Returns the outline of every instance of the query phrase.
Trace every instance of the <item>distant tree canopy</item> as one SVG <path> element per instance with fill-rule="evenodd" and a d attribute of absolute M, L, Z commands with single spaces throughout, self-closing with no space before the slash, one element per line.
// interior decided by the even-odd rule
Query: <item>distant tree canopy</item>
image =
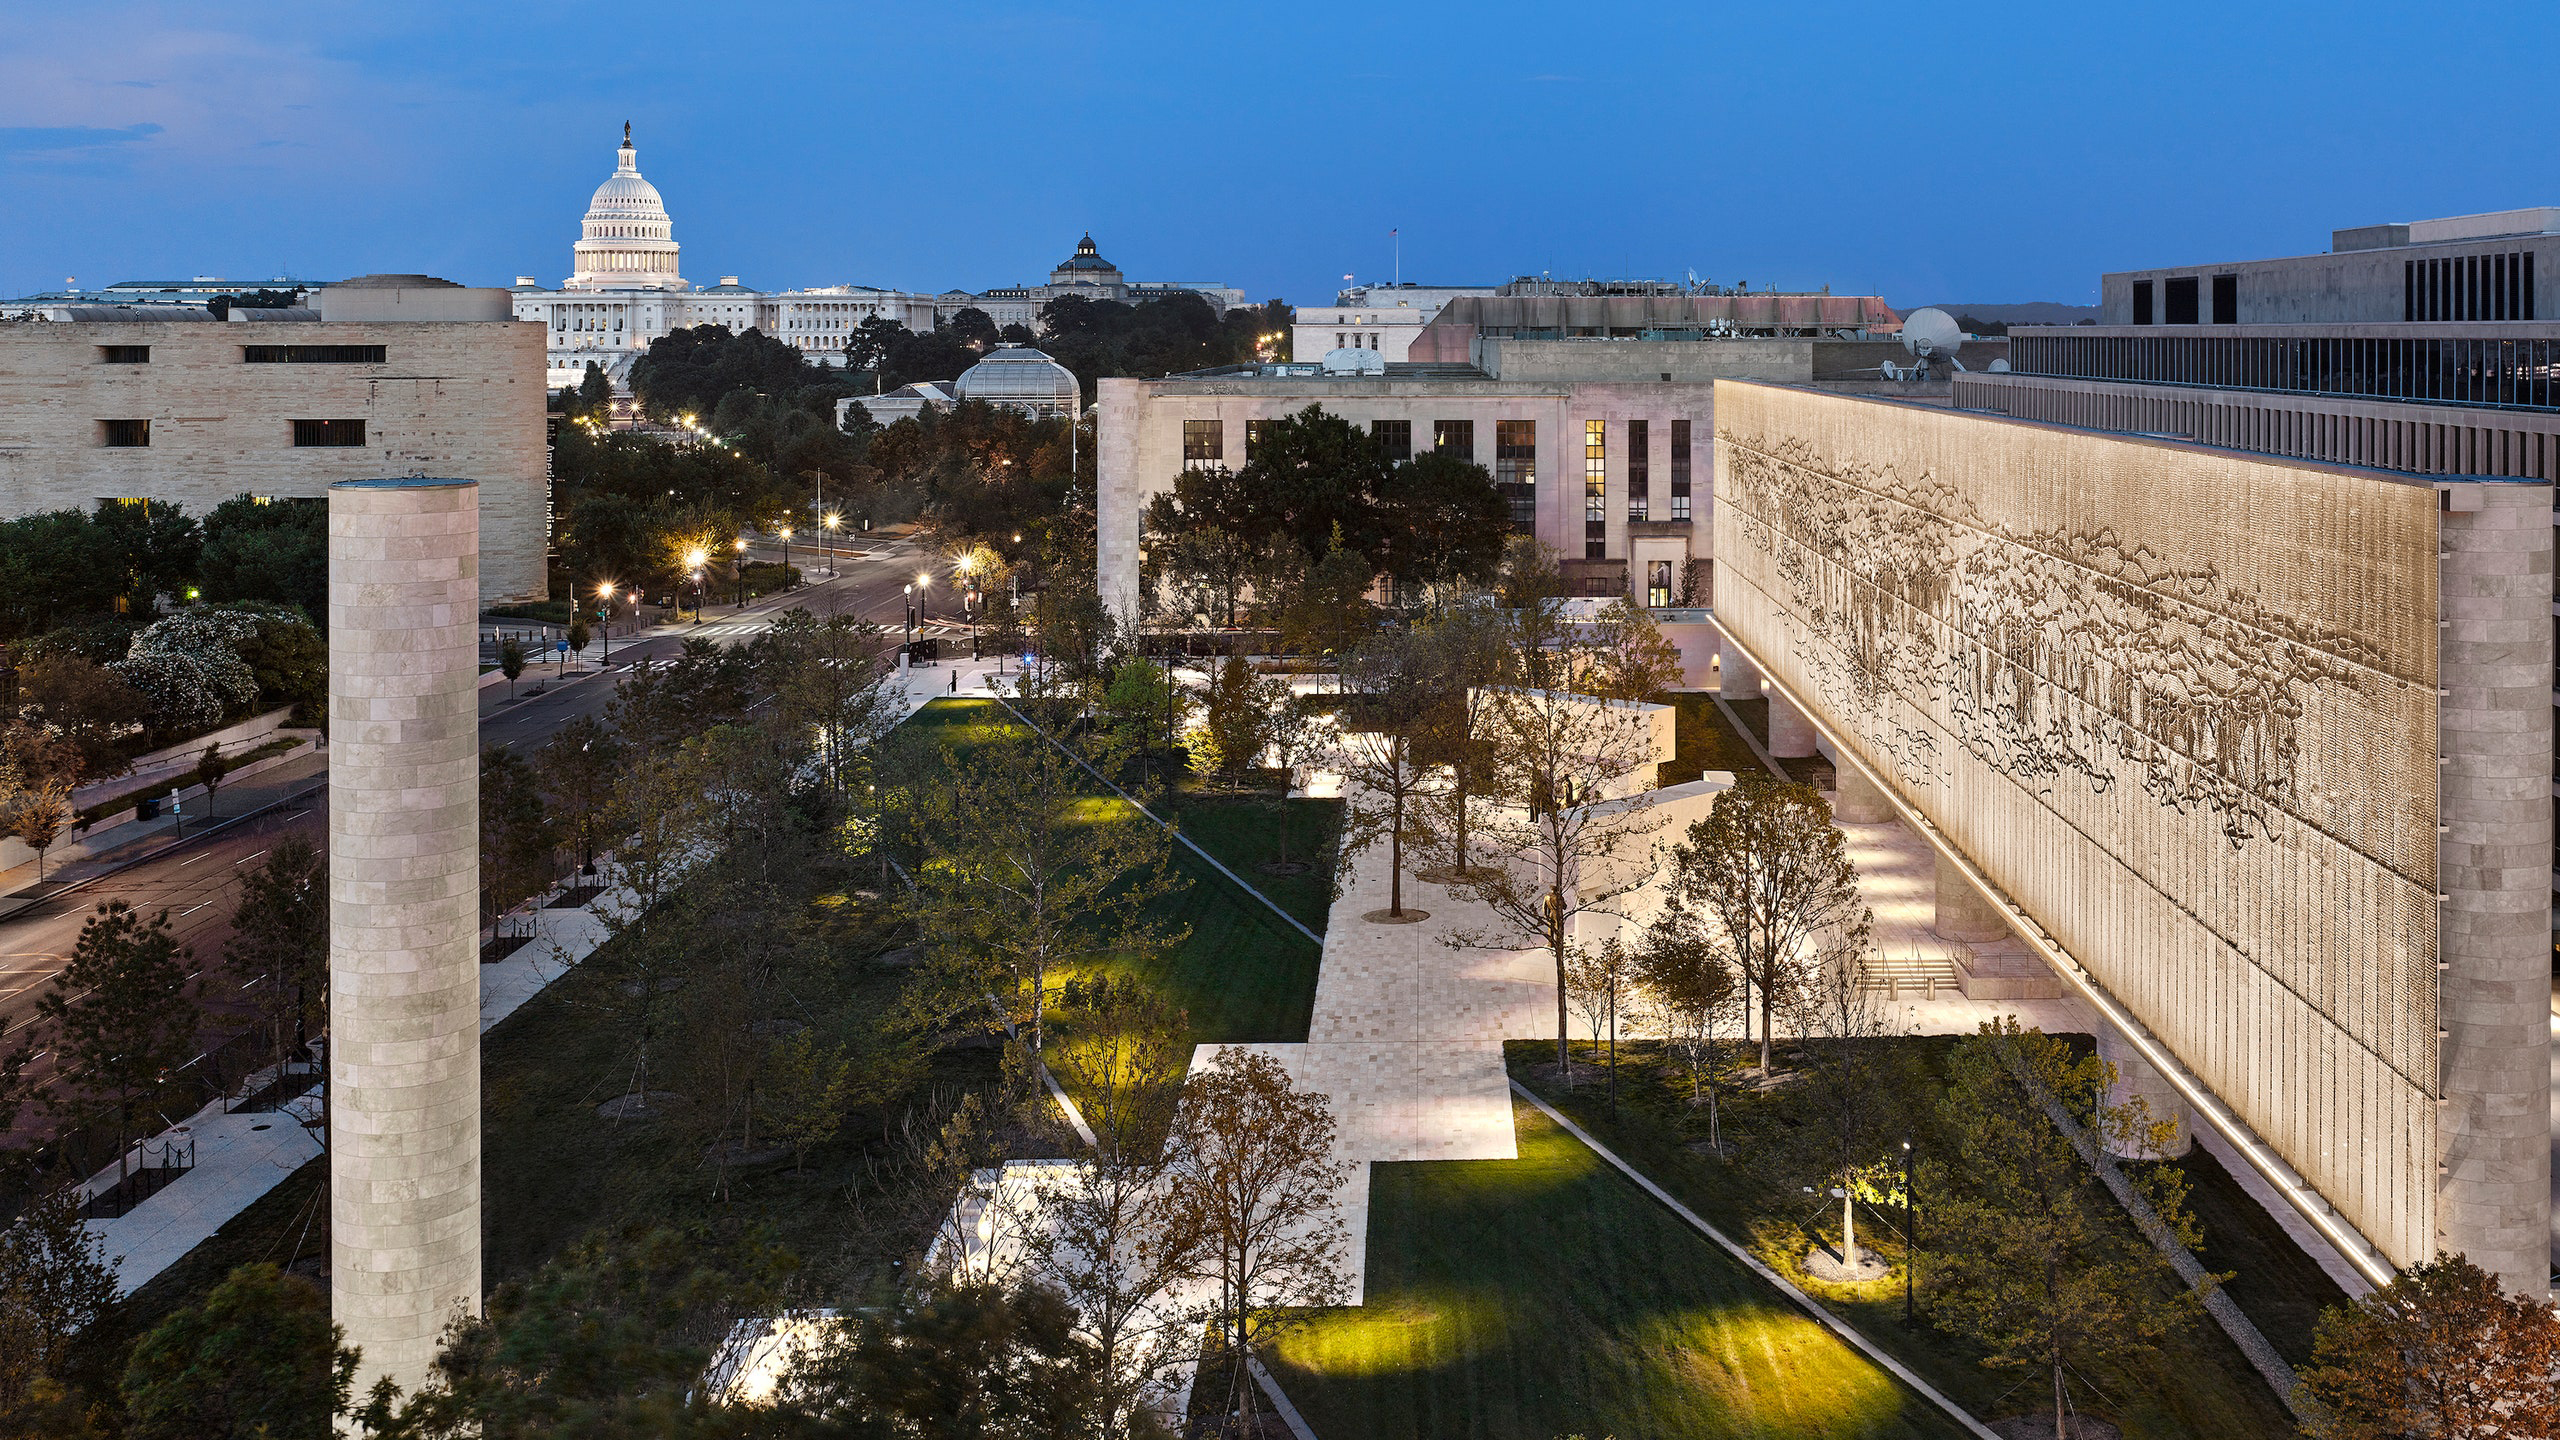
<path fill-rule="evenodd" d="M 221 503 L 205 518 L 198 573 L 204 598 L 214 601 L 268 601 L 294 606 L 316 621 L 325 618 L 327 602 L 327 509 L 324 501 L 299 499 L 264 502 L 243 495 Z"/>
<path fill-rule="evenodd" d="M 307 290 L 299 286 L 286 289 L 261 288 L 251 292 L 217 295 L 207 300 L 206 307 L 217 319 L 227 319 L 229 311 L 234 308 L 255 309 L 273 309 L 290 308 L 300 304 Z"/>
<path fill-rule="evenodd" d="M 737 333 L 715 323 L 674 330 L 653 343 L 631 366 L 631 388 L 648 414 L 668 420 L 690 413 L 706 421 L 734 391 L 762 392 L 769 397 L 788 397 L 813 384 L 824 384 L 829 378 L 810 366 L 797 348 L 752 329 Z"/>
<path fill-rule="evenodd" d="M 1259 336 L 1277 333 L 1283 355 L 1292 311 L 1277 299 L 1258 307 L 1239 307 L 1221 315 L 1201 296 L 1183 293 L 1129 305 L 1071 295 L 1054 298 L 1043 307 L 1041 348 L 1078 375 L 1088 395 L 1102 376 L 1151 378 L 1256 359 Z"/>

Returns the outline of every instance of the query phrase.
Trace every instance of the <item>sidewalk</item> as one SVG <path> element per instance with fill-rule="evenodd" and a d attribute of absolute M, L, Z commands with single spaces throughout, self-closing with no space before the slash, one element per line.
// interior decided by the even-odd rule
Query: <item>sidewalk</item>
<path fill-rule="evenodd" d="M 210 827 L 234 821 L 322 783 L 328 766 L 325 746 L 288 758 L 284 763 L 221 786 L 210 814 L 205 811 L 202 786 L 187 787 L 176 797 L 186 811 L 182 817 L 166 809 L 155 819 L 132 821 L 82 835 L 69 835 L 53 847 L 43 860 L 44 881 L 37 882 L 38 865 L 32 862 L 0 872 L 0 921 L 36 903 L 203 835 Z"/>

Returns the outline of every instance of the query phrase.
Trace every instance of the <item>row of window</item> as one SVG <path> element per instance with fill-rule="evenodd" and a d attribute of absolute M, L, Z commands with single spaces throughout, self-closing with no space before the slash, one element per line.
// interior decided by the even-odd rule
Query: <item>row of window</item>
<path fill-rule="evenodd" d="M 1379 332 L 1337 332 L 1335 349 L 1364 348 L 1378 350 Z"/>
<path fill-rule="evenodd" d="M 2527 251 L 2518 251 L 2404 261 L 2404 321 L 2483 320 L 2535 320 L 2534 254 Z"/>
<path fill-rule="evenodd" d="M 1496 420 L 1493 479 L 1508 502 L 1514 526 L 1522 533 L 1533 533 L 1536 514 L 1537 424 L 1534 420 Z M 1592 419 L 1585 422 L 1585 482 L 1586 558 L 1605 559 L 1607 421 Z M 1627 423 L 1627 520 L 1641 524 L 1651 519 L 1651 436 L 1649 419 L 1630 419 Z M 1669 520 L 1685 522 L 1692 520 L 1693 422 L 1687 419 L 1671 420 Z M 1186 468 L 1225 464 L 1224 423 L 1216 418 L 1183 420 L 1183 461 Z M 1390 464 L 1410 460 L 1414 454 L 1413 422 L 1408 419 L 1371 420 L 1372 440 Z M 1431 451 L 1473 461 L 1476 455 L 1474 420 L 1435 420 Z M 1249 462 L 1257 455 L 1265 420 L 1246 421 L 1244 458 Z"/>
<path fill-rule="evenodd" d="M 2560 340 L 2432 339 L 2386 337 L 2097 336 L 2028 334 L 2011 337 L 2010 362 L 2019 373 L 2096 380 L 2119 380 L 2533 409 L 2560 409 Z"/>
<path fill-rule="evenodd" d="M 2201 323 L 2198 277 L 2172 277 L 2161 282 L 2161 318 L 2170 325 L 2192 325 Z M 2238 324 L 2238 276 L 2228 274 L 2211 277 L 2212 323 L 2220 325 Z M 2156 324 L 2154 312 L 2154 281 L 2144 280 L 2132 283 L 2132 323 L 2138 326 Z"/>
<path fill-rule="evenodd" d="M 359 419 L 295 419 L 290 421 L 293 446 L 304 448 L 334 448 L 361 447 L 366 444 L 366 421 Z M 99 420 L 101 444 L 109 448 L 148 448 L 151 444 L 151 422 L 147 417 Z"/>
<path fill-rule="evenodd" d="M 380 345 L 309 344 L 242 345 L 242 362 L 251 364 L 387 364 L 387 346 Z M 145 345 L 110 345 L 99 347 L 101 364 L 151 364 L 152 347 Z"/>

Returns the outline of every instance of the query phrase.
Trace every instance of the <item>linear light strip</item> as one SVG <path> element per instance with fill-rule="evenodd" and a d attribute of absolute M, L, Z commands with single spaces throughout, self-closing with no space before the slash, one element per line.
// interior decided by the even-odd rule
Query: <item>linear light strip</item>
<path fill-rule="evenodd" d="M 2117 1029 L 2243 1157 L 2377 1289 L 2389 1284 L 2399 1273 L 2383 1254 L 2259 1137 L 2030 917 L 2005 896 L 1933 823 L 1879 777 L 1834 729 L 1718 618 L 1714 622 L 1724 638 L 1760 671 L 1764 685 L 1774 689 L 1833 744 L 1835 764 L 1842 759 L 1853 765 L 1939 854 L 1949 860 L 2005 915 L 2015 933 L 2032 947 Z"/>

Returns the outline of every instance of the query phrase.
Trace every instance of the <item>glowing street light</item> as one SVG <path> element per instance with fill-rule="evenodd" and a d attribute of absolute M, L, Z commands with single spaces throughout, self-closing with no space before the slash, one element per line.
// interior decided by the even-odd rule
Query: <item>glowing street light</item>
<path fill-rule="evenodd" d="M 737 554 L 736 565 L 738 605 L 742 608 L 745 602 L 744 587 L 744 576 L 745 554 L 749 544 L 743 536 L 734 541 L 734 547 Z"/>
<path fill-rule="evenodd" d="M 782 525 L 778 531 L 781 543 L 783 574 L 783 586 L 787 589 L 791 584 L 790 575 L 788 546 L 794 530 L 788 525 Z"/>
<path fill-rule="evenodd" d="M 599 584 L 597 593 L 601 604 L 599 620 L 599 634 L 603 645 L 602 664 L 609 666 L 610 656 L 610 643 L 609 630 L 612 608 L 617 588 L 617 583 L 609 580 Z"/>

